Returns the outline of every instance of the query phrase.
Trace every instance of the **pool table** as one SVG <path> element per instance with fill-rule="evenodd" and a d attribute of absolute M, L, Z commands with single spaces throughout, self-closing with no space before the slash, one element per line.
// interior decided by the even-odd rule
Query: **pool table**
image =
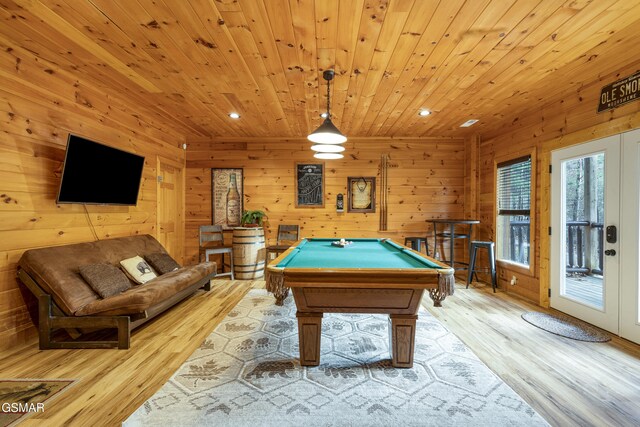
<path fill-rule="evenodd" d="M 323 313 L 335 312 L 352 313 L 381 313 L 390 315 L 390 343 L 393 367 L 411 367 L 413 363 L 415 328 L 419 306 L 424 290 L 428 290 L 435 306 L 440 306 L 445 297 L 453 293 L 454 270 L 448 266 L 388 239 L 346 239 L 352 243 L 344 247 L 334 246 L 336 239 L 308 238 L 299 241 L 267 265 L 267 289 L 275 295 L 277 305 L 281 305 L 291 288 L 297 308 L 301 366 L 317 366 L 320 361 L 320 338 Z"/>

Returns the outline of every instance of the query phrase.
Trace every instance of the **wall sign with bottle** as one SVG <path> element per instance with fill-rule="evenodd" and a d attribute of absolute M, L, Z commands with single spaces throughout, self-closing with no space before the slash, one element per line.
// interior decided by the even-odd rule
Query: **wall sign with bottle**
<path fill-rule="evenodd" d="M 243 168 L 238 168 L 232 169 L 212 168 L 212 221 L 214 225 L 222 225 L 224 229 L 229 229 L 239 226 L 243 210 Z"/>

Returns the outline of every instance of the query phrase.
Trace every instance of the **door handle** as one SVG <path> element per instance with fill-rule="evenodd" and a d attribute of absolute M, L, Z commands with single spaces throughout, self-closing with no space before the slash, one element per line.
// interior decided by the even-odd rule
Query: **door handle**
<path fill-rule="evenodd" d="M 616 251 L 613 249 L 609 249 L 604 251 L 604 254 L 608 256 L 614 256 L 616 255 Z"/>

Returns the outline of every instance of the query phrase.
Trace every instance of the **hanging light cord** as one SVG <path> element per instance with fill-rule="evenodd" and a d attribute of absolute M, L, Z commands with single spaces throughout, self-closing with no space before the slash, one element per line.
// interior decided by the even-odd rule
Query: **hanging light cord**
<path fill-rule="evenodd" d="M 330 108 L 330 81 L 331 80 L 327 79 L 327 118 L 330 119 L 331 119 Z"/>

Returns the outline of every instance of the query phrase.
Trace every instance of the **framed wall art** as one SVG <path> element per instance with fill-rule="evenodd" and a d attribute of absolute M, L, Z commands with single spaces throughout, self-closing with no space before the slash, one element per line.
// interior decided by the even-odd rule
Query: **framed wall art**
<path fill-rule="evenodd" d="M 375 187 L 376 177 L 348 177 L 348 204 L 348 212 L 372 213 L 375 212 L 375 196 L 376 192 Z"/>
<path fill-rule="evenodd" d="M 225 229 L 229 229 L 240 226 L 241 218 L 243 210 L 243 168 L 237 168 L 229 169 L 223 168 L 211 168 L 212 184 L 212 223 L 215 225 L 220 225 Z"/>
<path fill-rule="evenodd" d="M 324 207 L 324 163 L 295 163 L 295 208 L 312 207 Z"/>

